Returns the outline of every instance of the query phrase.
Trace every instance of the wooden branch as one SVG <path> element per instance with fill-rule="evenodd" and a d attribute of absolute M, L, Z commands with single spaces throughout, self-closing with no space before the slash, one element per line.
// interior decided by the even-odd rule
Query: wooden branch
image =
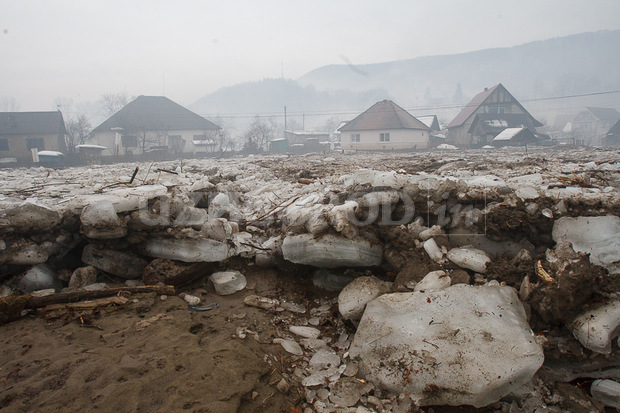
<path fill-rule="evenodd" d="M 43 307 L 54 304 L 73 303 L 82 301 L 115 296 L 121 296 L 125 294 L 133 294 L 154 292 L 159 295 L 175 295 L 175 290 L 173 286 L 165 285 L 163 286 L 157 285 L 151 286 L 127 287 L 112 288 L 92 291 L 76 291 L 53 294 L 41 297 L 37 297 L 30 294 L 2 297 L 0 299 L 0 324 L 19 318 L 24 309 L 34 309 Z"/>

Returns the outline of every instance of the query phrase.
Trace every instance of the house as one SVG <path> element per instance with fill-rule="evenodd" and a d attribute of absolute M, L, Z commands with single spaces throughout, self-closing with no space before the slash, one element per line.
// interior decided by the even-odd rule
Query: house
<path fill-rule="evenodd" d="M 535 134 L 527 127 L 518 127 L 516 128 L 507 128 L 494 137 L 492 141 L 492 145 L 500 147 L 505 146 L 522 146 L 530 144 L 535 144 L 539 141 Z"/>
<path fill-rule="evenodd" d="M 126 155 L 136 153 L 144 153 L 154 151 L 164 151 L 179 154 L 198 154 L 218 151 L 220 146 L 219 135 L 221 128 L 217 125 L 163 96 L 139 96 L 94 129 L 92 133 L 92 142 L 107 148 L 101 155 Z"/>
<path fill-rule="evenodd" d="M 52 111 L 48 112 L 0 112 L 0 158 L 13 158 L 22 163 L 29 163 L 38 162 L 37 152 L 42 151 L 66 152 L 65 136 L 66 132 L 63 116 L 60 111 Z"/>
<path fill-rule="evenodd" d="M 417 119 L 423 123 L 433 132 L 437 132 L 441 130 L 438 120 L 437 116 L 435 115 L 429 115 L 425 116 L 418 116 Z"/>
<path fill-rule="evenodd" d="M 384 100 L 376 103 L 367 110 L 343 126 L 339 128 L 341 135 L 341 149 L 346 150 L 398 150 L 423 149 L 428 148 L 430 128 L 399 106 L 390 100 Z"/>
<path fill-rule="evenodd" d="M 615 124 L 607 133 L 602 140 L 602 146 L 620 146 L 620 120 L 615 123 Z"/>
<path fill-rule="evenodd" d="M 330 149 L 330 132 L 306 131 L 284 131 L 284 136 L 288 142 L 289 148 L 294 149 L 294 151 L 299 153 L 318 152 L 324 151 Z"/>
<path fill-rule="evenodd" d="M 503 130 L 510 127 L 528 127 L 534 134 L 536 127 L 542 126 L 507 90 L 501 83 L 491 88 L 487 88 L 474 97 L 448 125 L 447 142 L 462 147 L 480 147 L 486 145 Z"/>
<path fill-rule="evenodd" d="M 587 145 L 599 145 L 603 137 L 620 118 L 620 114 L 616 109 L 610 108 L 587 107 L 585 111 L 580 112 L 572 121 L 572 131 L 573 137 Z"/>

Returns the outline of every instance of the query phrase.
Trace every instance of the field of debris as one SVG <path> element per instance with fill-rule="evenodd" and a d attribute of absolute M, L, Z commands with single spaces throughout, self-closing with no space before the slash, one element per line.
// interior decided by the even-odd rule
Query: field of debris
<path fill-rule="evenodd" d="M 504 149 L 485 150 L 257 156 L 79 167 L 0 169 L 0 370 L 0 410 L 10 412 L 52 411 L 145 412 L 267 412 L 611 412 L 620 407 L 620 280 L 620 150 L 587 148 Z"/>

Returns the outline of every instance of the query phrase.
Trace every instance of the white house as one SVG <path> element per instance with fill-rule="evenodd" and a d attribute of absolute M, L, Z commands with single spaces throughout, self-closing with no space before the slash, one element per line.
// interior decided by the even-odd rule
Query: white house
<path fill-rule="evenodd" d="M 154 150 L 163 150 L 175 153 L 193 154 L 219 151 L 219 132 L 222 128 L 213 123 L 163 96 L 139 96 L 93 130 L 93 142 L 107 148 L 101 155 L 124 155 L 132 153 L 142 153 Z"/>
<path fill-rule="evenodd" d="M 430 129 L 424 124 L 398 105 L 388 99 L 376 103 L 367 110 L 338 129 L 341 135 L 341 149 L 346 150 L 397 150 L 424 149 L 428 147 Z"/>

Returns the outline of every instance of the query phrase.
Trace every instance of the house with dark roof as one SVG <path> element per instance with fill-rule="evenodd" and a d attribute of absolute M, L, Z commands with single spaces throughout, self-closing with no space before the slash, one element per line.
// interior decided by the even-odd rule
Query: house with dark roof
<path fill-rule="evenodd" d="M 341 149 L 346 150 L 400 150 L 423 149 L 428 147 L 430 130 L 426 125 L 402 108 L 390 100 L 384 100 L 376 103 L 367 110 L 338 129 L 341 134 Z"/>
<path fill-rule="evenodd" d="M 221 127 L 204 118 L 163 96 L 139 96 L 102 123 L 93 130 L 91 140 L 97 144 L 107 148 L 102 155 L 123 155 L 135 153 L 144 153 L 155 150 L 160 151 L 165 151 L 178 154 L 182 153 L 193 154 L 219 151 L 219 133 Z"/>
<path fill-rule="evenodd" d="M 33 159 L 37 159 L 36 152 L 45 151 L 66 152 L 65 136 L 66 132 L 63 116 L 59 110 L 49 112 L 0 112 L 0 158 L 14 158 L 21 163 L 33 163 Z"/>
<path fill-rule="evenodd" d="M 536 127 L 542 126 L 507 90 L 501 83 L 491 88 L 487 88 L 472 99 L 448 125 L 447 140 L 448 142 L 461 147 L 479 147 L 489 144 L 501 132 L 507 128 L 528 127 L 534 134 Z"/>
<path fill-rule="evenodd" d="M 587 107 L 585 111 L 580 112 L 572 121 L 572 136 L 587 145 L 599 145 L 601 140 L 617 121 L 620 120 L 620 114 L 615 108 L 609 108 Z"/>
<path fill-rule="evenodd" d="M 620 146 L 620 120 L 618 120 L 602 139 L 602 146 Z"/>

